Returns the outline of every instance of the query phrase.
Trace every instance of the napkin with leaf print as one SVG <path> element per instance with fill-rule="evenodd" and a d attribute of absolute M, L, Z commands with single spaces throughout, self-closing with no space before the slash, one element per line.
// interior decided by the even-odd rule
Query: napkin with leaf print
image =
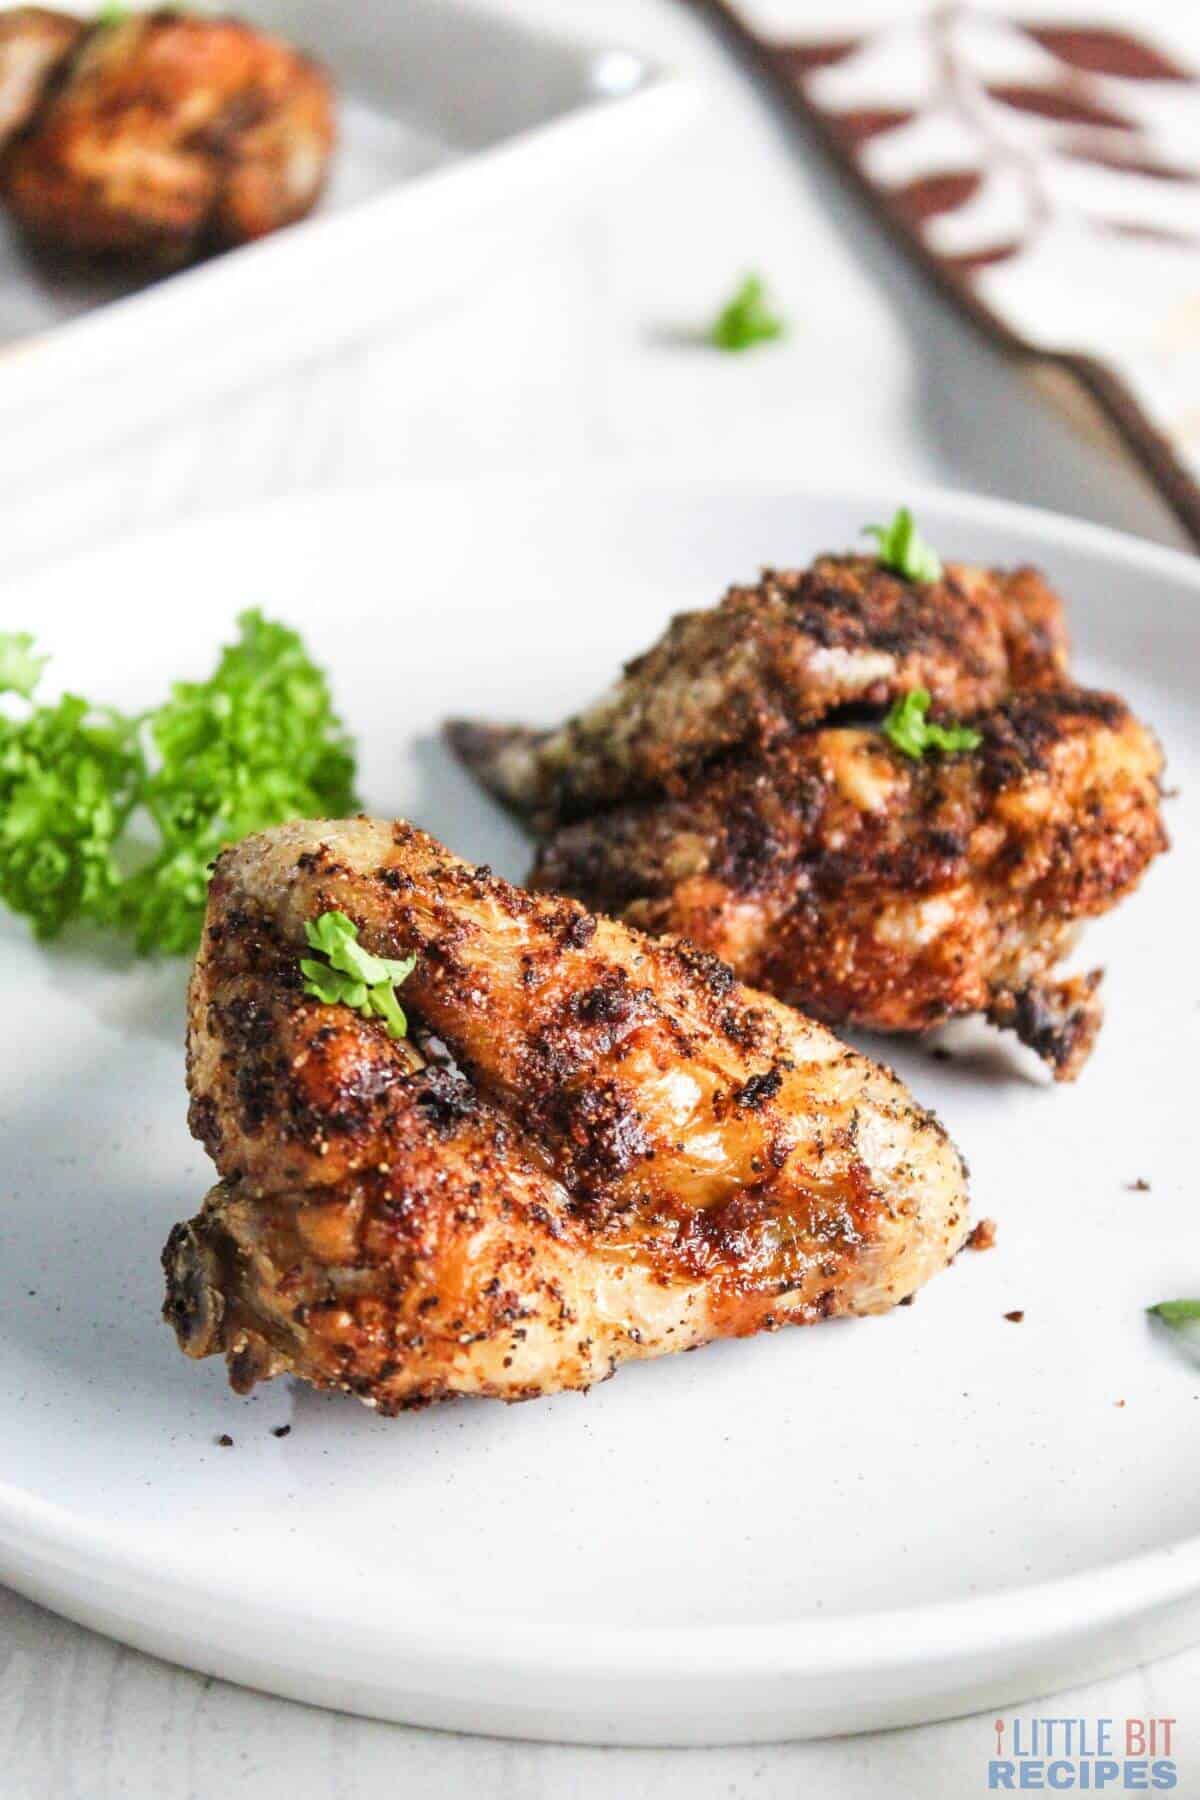
<path fill-rule="evenodd" d="M 762 64 L 843 169 L 944 294 L 1006 348 L 1056 363 L 1090 392 L 1199 545 L 1200 519 L 1200 0 L 1145 0 L 1139 7 L 1100 0 L 995 0 L 983 5 L 908 0 L 694 0 L 724 19 L 745 50 Z"/>

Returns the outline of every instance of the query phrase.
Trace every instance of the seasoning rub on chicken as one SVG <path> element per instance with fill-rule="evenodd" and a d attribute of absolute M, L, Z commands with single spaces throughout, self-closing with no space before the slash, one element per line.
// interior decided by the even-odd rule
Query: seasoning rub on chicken
<path fill-rule="evenodd" d="M 458 1393 L 521 1399 L 591 1385 L 625 1361 L 840 1314 L 879 1312 L 905 1299 L 958 1252 L 968 1227 L 963 1163 L 943 1131 L 893 1076 L 773 999 L 741 987 L 724 964 L 686 944 L 652 940 L 565 899 L 529 894 L 459 860 L 412 826 L 364 820 L 286 824 L 227 851 L 217 863 L 191 991 L 188 1068 L 192 1125 L 221 1176 L 196 1219 L 176 1227 L 166 1247 L 167 1315 L 188 1355 L 225 1354 L 237 1390 L 285 1370 L 390 1412 Z M 317 998 L 300 965 L 328 913 L 399 974 L 407 1025 Z"/>
<path fill-rule="evenodd" d="M 1064 978 L 1055 971 L 1085 921 L 1128 895 L 1167 841 L 1160 816 L 1161 749 L 1120 699 L 1071 684 L 1062 603 L 1035 571 L 942 566 L 925 547 L 918 573 L 862 556 L 820 557 L 806 571 L 768 572 L 756 588 L 735 588 L 717 608 L 680 617 L 602 701 L 550 733 L 458 723 L 449 732 L 466 764 L 542 838 L 531 885 L 569 893 L 648 931 L 679 933 L 730 962 L 738 976 L 830 1021 L 890 1032 L 922 1032 L 962 1014 L 983 1013 L 1033 1046 L 1060 1080 L 1074 1077 L 1088 1055 L 1101 1020 L 1097 972 Z"/>

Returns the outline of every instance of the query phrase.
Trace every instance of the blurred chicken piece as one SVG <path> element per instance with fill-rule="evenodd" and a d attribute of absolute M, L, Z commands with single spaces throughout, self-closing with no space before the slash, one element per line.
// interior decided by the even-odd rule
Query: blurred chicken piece
<path fill-rule="evenodd" d="M 592 1384 L 626 1361 L 837 1314 L 883 1311 L 908 1296 L 960 1249 L 968 1226 L 963 1165 L 944 1133 L 893 1076 L 775 1001 L 737 986 L 726 966 L 689 946 L 652 941 L 562 899 L 533 896 L 460 861 L 414 827 L 362 820 L 290 824 L 246 841 L 218 859 L 191 993 L 188 1068 L 192 1126 L 222 1176 L 197 1218 L 174 1229 L 165 1251 L 167 1315 L 188 1355 L 225 1354 L 237 1390 L 283 1370 L 354 1393 L 387 1413 L 457 1393 L 519 1399 Z M 381 1022 L 305 996 L 299 968 L 307 922 L 332 909 L 347 913 L 374 954 L 418 957 L 402 992 L 411 1038 L 391 1040 Z"/>
<path fill-rule="evenodd" d="M 974 721 L 982 740 L 974 751 L 913 761 L 894 748 L 878 726 L 819 728 L 789 736 L 766 753 L 742 751 L 701 774 L 677 797 L 620 807 L 563 828 L 543 845 L 531 885 L 570 893 L 649 932 L 676 932 L 729 961 L 740 977 L 827 1019 L 890 1032 L 923 1031 L 957 1015 L 979 1012 L 1012 1029 L 1044 1058 L 1058 1079 L 1072 1079 L 1086 1059 L 1101 1019 L 1096 975 L 1054 981 L 1050 972 L 1074 941 L 1079 921 L 1110 909 L 1133 888 L 1166 841 L 1159 810 L 1160 747 L 1117 698 L 1066 686 L 1015 695 Z"/>
<path fill-rule="evenodd" d="M 0 151 L 28 124 L 55 76 L 85 34 L 86 28 L 81 21 L 63 13 L 43 8 L 22 6 L 0 12 Z"/>
<path fill-rule="evenodd" d="M 321 187 L 336 133 L 330 82 L 314 64 L 281 42 L 231 20 L 155 12 L 92 28 L 84 37 L 4 159 L 0 175 L 4 199 L 21 226 L 39 243 L 75 254 L 140 260 L 167 267 L 214 248 L 261 236 L 309 212 Z"/>
<path fill-rule="evenodd" d="M 913 584 L 864 556 L 821 556 L 806 570 L 767 571 L 757 586 L 732 588 L 718 607 L 676 616 L 659 642 L 627 666 L 619 683 L 601 700 L 551 733 L 457 721 L 447 728 L 457 752 L 482 783 L 541 832 L 609 804 L 643 794 L 681 791 L 697 768 L 734 746 L 761 746 L 846 706 L 882 708 L 915 686 L 929 689 L 935 704 L 956 715 L 978 712 L 1014 688 L 1050 683 L 1065 674 L 1067 650 L 1061 603 L 1034 570 L 998 571 L 949 564 L 938 582 Z"/>

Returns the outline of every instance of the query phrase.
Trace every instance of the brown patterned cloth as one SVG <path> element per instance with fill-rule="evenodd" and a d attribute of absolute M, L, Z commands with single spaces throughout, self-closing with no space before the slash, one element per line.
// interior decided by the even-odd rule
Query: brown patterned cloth
<path fill-rule="evenodd" d="M 1046 0 L 1038 14 L 1011 0 L 981 6 L 902 0 L 828 0 L 829 31 L 814 32 L 812 0 L 691 0 L 720 19 L 744 53 L 765 70 L 831 157 L 938 289 L 1006 350 L 1055 365 L 1090 393 L 1194 541 L 1200 546 L 1200 80 L 1200 5 L 1190 0 L 1143 0 L 1136 26 L 1109 15 L 1092 21 Z"/>

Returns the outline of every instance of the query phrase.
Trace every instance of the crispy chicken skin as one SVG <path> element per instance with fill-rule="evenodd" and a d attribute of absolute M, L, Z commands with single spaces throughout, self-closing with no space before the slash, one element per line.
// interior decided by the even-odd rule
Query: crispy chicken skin
<path fill-rule="evenodd" d="M 482 783 L 517 811 L 542 841 L 530 885 L 568 893 L 647 931 L 681 934 L 729 961 L 739 977 L 827 1020 L 892 1032 L 920 1032 L 961 1014 L 981 1012 L 1034 1047 L 1060 1080 L 1076 1076 L 1101 1024 L 1097 972 L 1065 979 L 1052 974 L 1085 918 L 1104 912 L 1132 890 L 1166 840 L 1159 812 L 1160 748 L 1117 698 L 1071 686 L 1063 603 L 1035 569 L 989 570 L 950 563 L 937 583 L 908 581 L 867 558 L 821 556 L 808 570 L 766 574 L 757 588 L 736 588 L 712 611 L 680 616 L 605 700 L 552 733 L 452 723 L 450 741 Z M 983 739 L 975 751 L 908 758 L 881 729 L 889 705 L 918 686 L 930 690 L 933 718 L 966 720 Z"/>
<path fill-rule="evenodd" d="M 591 1385 L 625 1361 L 833 1315 L 882 1311 L 907 1297 L 961 1248 L 968 1226 L 963 1163 L 935 1119 L 888 1073 L 776 1001 L 738 986 L 723 963 L 688 945 L 649 939 L 565 899 L 531 895 L 461 861 L 412 826 L 364 820 L 284 825 L 227 851 L 217 862 L 190 998 L 188 1069 L 192 1125 L 221 1176 L 197 1218 L 174 1229 L 165 1251 L 167 1315 L 188 1355 L 225 1354 L 236 1389 L 285 1370 L 392 1412 L 457 1393 L 520 1399 Z M 418 957 L 402 991 L 411 1036 L 395 1042 L 380 1022 L 305 997 L 298 967 L 306 921 L 332 908 L 346 911 L 373 952 Z"/>
<path fill-rule="evenodd" d="M 170 266 L 208 249 L 255 239 L 307 213 L 322 185 L 335 134 L 332 92 L 325 74 L 290 47 L 236 21 L 157 12 L 89 30 L 0 167 L 4 200 L 19 223 L 36 240 L 71 253 L 129 258 Z"/>
<path fill-rule="evenodd" d="M 1160 749 L 1145 729 L 1114 696 L 1063 686 L 1014 695 L 976 720 L 982 742 L 970 753 L 911 760 L 894 748 L 878 726 L 820 728 L 791 735 L 768 752 L 742 751 L 702 774 L 678 797 L 619 807 L 563 828 L 542 847 L 531 885 L 569 892 L 648 931 L 679 933 L 729 961 L 740 977 L 826 1018 L 890 1032 L 923 1031 L 956 1015 L 981 1011 L 1034 1046 L 1061 1080 L 1077 1074 L 1101 1021 L 1095 975 L 1056 981 L 1049 972 L 1074 939 L 1077 922 L 1107 910 L 1132 889 L 1166 842 L 1159 811 Z"/>
<path fill-rule="evenodd" d="M 70 15 L 39 7 L 15 7 L 0 13 L 0 150 L 28 124 L 59 69 L 84 36 L 87 27 Z"/>
<path fill-rule="evenodd" d="M 456 722 L 448 730 L 458 753 L 483 783 L 540 831 L 634 795 L 679 791 L 696 769 L 734 746 L 765 745 L 844 706 L 883 708 L 913 687 L 926 687 L 943 709 L 956 714 L 979 712 L 1016 686 L 1040 685 L 1060 677 L 1067 664 L 1061 603 L 1034 570 L 996 571 L 949 564 L 939 582 L 913 585 L 864 556 L 821 556 L 806 570 L 766 571 L 757 586 L 733 587 L 717 607 L 677 616 L 657 644 L 627 666 L 619 683 L 596 704 L 550 733 Z"/>

